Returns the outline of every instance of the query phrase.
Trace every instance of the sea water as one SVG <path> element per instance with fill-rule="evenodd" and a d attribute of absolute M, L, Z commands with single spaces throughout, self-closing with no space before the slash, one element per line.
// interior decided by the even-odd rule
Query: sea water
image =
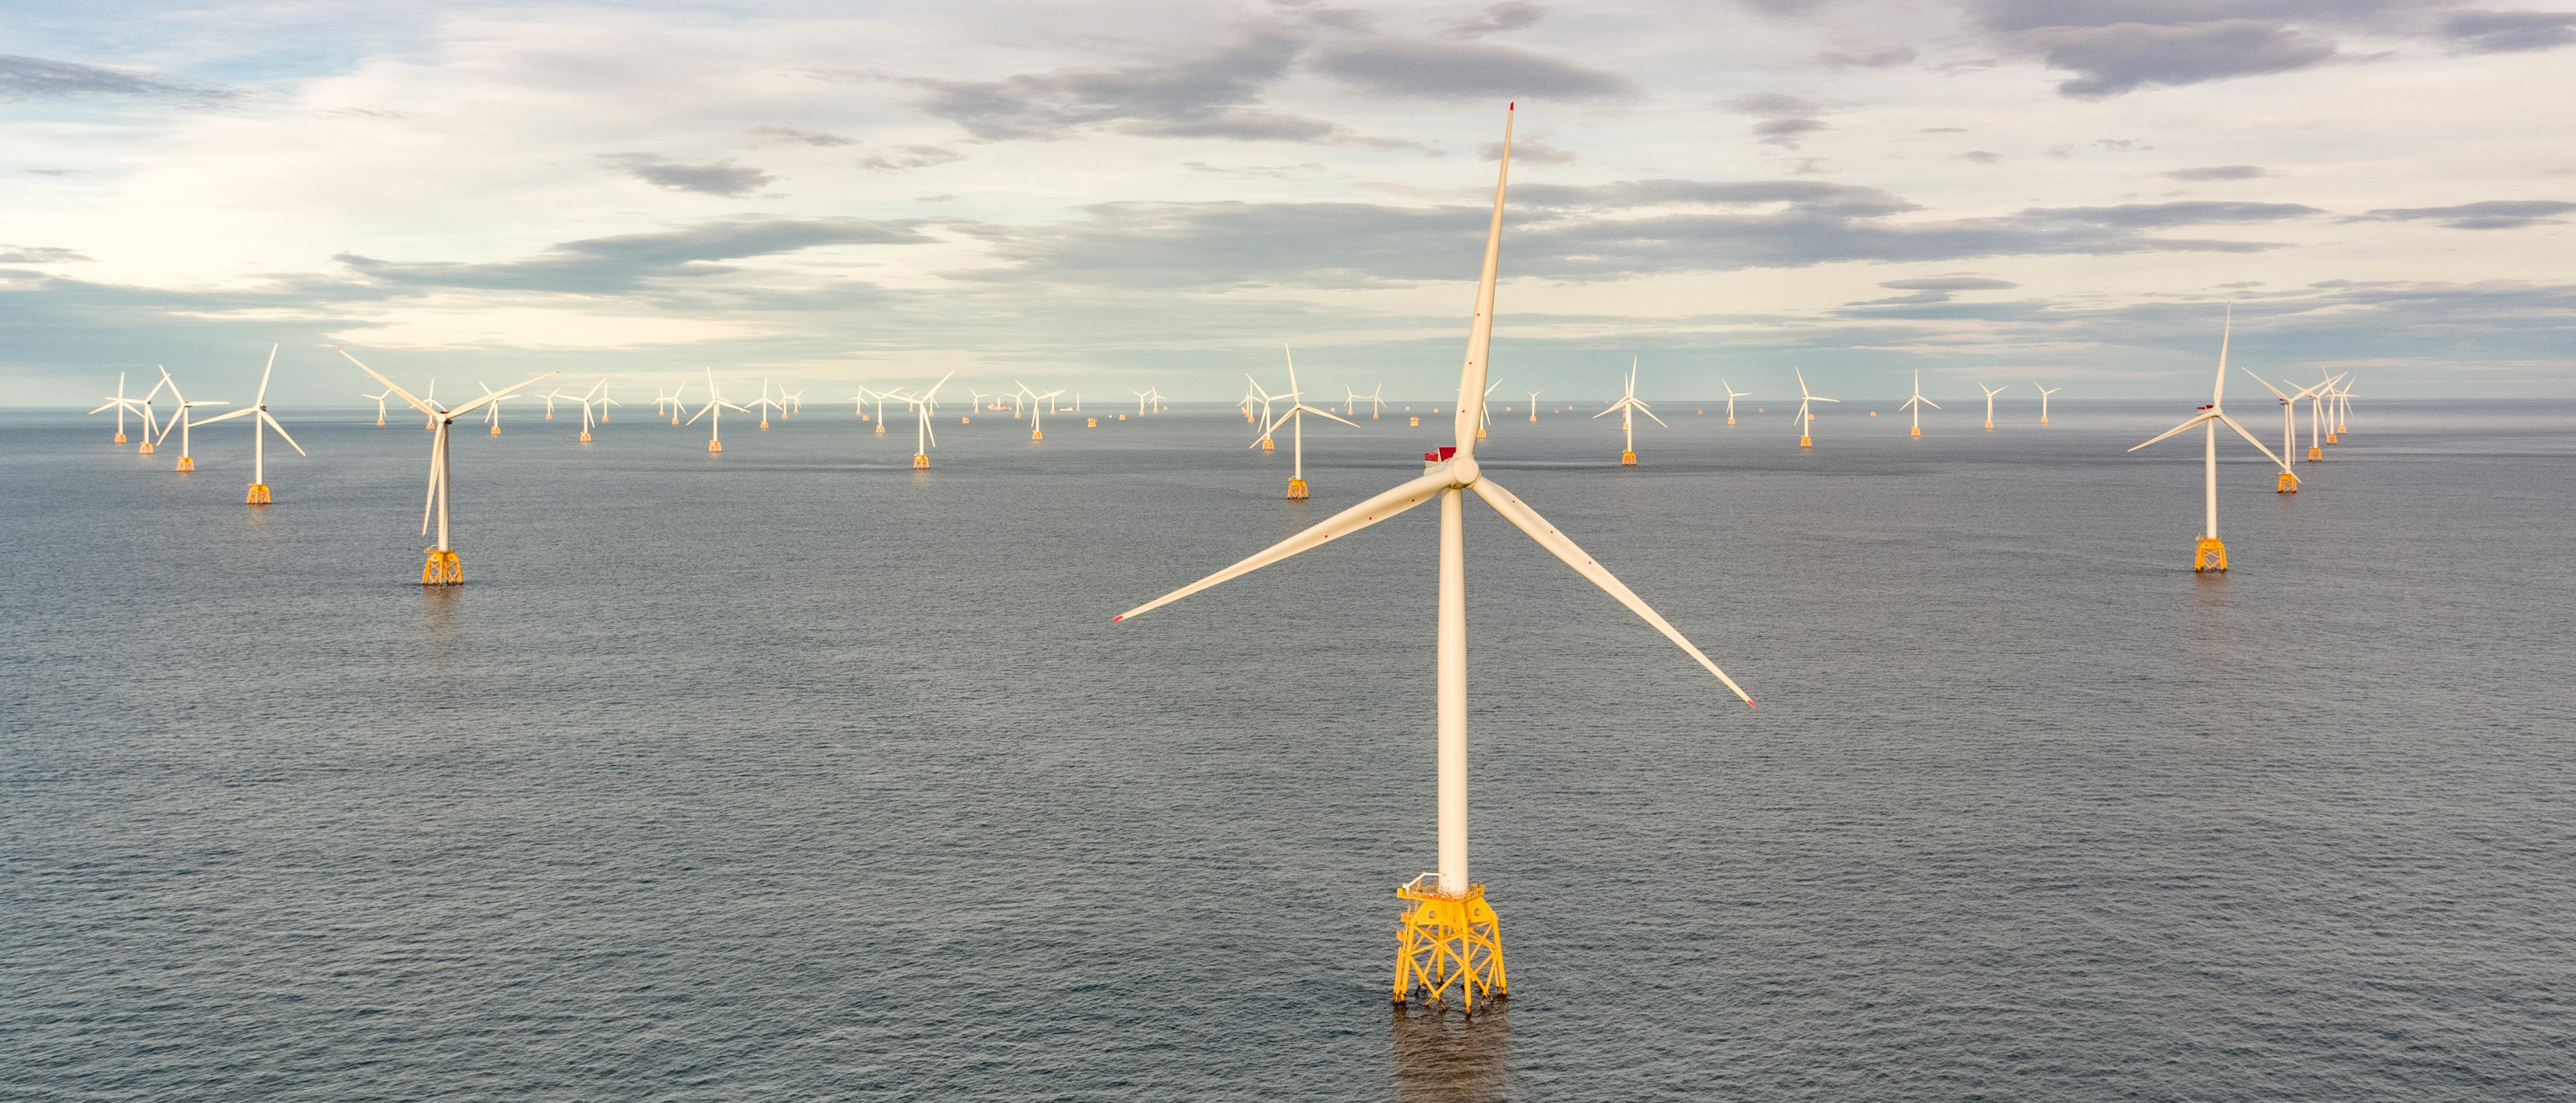
<path fill-rule="evenodd" d="M 456 430 L 454 535 L 468 585 L 418 587 L 428 434 L 404 415 L 284 414 L 311 459 L 268 443 L 274 506 L 242 505 L 250 449 L 238 422 L 196 435 L 197 472 L 108 443 L 107 418 L 11 413 L 0 436 L 0 1095 L 19 1100 L 2514 1099 L 2574 1093 L 2576 645 L 2576 406 L 2368 404 L 2291 497 L 2242 441 L 2220 441 L 2224 579 L 2188 570 L 2202 494 L 2198 438 L 2122 451 L 2192 413 L 2189 403 L 2012 408 L 1994 432 L 1946 410 L 1915 440 L 1891 402 L 1834 407 L 1802 450 L 1780 403 L 1727 426 L 1717 405 L 1660 403 L 1625 470 L 1615 418 L 1497 411 L 1484 469 L 1583 545 L 1748 687 L 1750 710 L 1660 636 L 1471 498 L 1467 513 L 1474 870 L 1501 916 L 1513 995 L 1493 1014 L 1390 1005 L 1400 883 L 1433 865 L 1434 509 L 1423 509 L 1123 624 L 1109 620 L 1418 473 L 1450 422 L 1427 407 L 1307 428 L 1308 502 L 1284 501 L 1290 445 L 1263 454 L 1234 410 L 1048 417 L 1043 443 L 1006 414 L 943 417 L 930 471 L 910 469 L 915 430 L 818 408 L 764 430 L 730 418 L 724 448 L 631 408 L 579 445 L 576 421 L 509 411 L 502 435 Z M 2239 414 L 2277 448 L 2271 406 Z"/>

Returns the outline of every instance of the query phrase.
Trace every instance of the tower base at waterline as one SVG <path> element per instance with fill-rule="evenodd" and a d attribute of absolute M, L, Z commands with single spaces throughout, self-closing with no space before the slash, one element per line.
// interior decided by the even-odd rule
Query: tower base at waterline
<path fill-rule="evenodd" d="M 2228 568 L 2226 551 L 2222 542 L 2215 537 L 2203 537 L 2196 542 L 2193 570 L 2202 573 L 2225 573 Z"/>
<path fill-rule="evenodd" d="M 426 549 L 426 559 L 421 575 L 421 584 L 425 586 L 448 586 L 461 585 L 464 581 L 458 556 L 452 549 L 434 549 Z"/>
<path fill-rule="evenodd" d="M 272 500 L 270 488 L 265 483 L 253 483 L 248 485 L 246 504 L 270 504 Z"/>
<path fill-rule="evenodd" d="M 2290 472 L 2284 471 L 2278 474 L 2276 492 L 2282 494 L 2294 494 L 2299 491 L 2298 478 Z"/>
<path fill-rule="evenodd" d="M 1286 496 L 1287 500 L 1306 500 L 1310 497 L 1308 484 L 1301 478 L 1292 478 L 1288 485 Z"/>
<path fill-rule="evenodd" d="M 1507 979 L 1497 917 L 1485 900 L 1483 884 L 1472 883 L 1462 895 L 1440 893 L 1437 873 L 1426 873 L 1398 889 L 1398 897 L 1407 901 L 1393 985 L 1393 999 L 1400 1004 L 1416 998 L 1460 1007 L 1467 1014 L 1507 996 Z"/>

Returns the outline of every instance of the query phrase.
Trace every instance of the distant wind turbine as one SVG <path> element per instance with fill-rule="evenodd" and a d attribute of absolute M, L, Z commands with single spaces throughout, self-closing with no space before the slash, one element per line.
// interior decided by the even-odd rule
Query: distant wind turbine
<path fill-rule="evenodd" d="M 271 504 L 271 491 L 264 478 L 264 432 L 272 428 L 301 455 L 307 455 L 270 413 L 265 403 L 265 394 L 273 369 L 277 346 L 273 344 L 254 402 L 249 406 L 212 417 L 201 424 L 209 425 L 234 418 L 251 417 L 254 425 L 254 474 L 246 495 L 246 504 L 258 505 Z"/>
<path fill-rule="evenodd" d="M 341 354 L 427 416 L 432 423 L 433 439 L 422 532 L 426 537 L 434 513 L 438 543 L 427 551 L 420 581 L 424 585 L 462 585 L 461 562 L 449 543 L 450 429 L 456 419 L 486 405 L 498 402 L 523 389 L 559 373 L 549 371 L 497 392 L 488 393 L 451 410 L 413 396 L 341 349 Z"/>
<path fill-rule="evenodd" d="M 1355 423 L 1325 410 L 1304 403 L 1293 365 L 1293 354 L 1283 342 L 1283 352 L 1286 356 L 1290 387 L 1285 397 L 1291 404 L 1288 410 L 1266 424 L 1258 444 L 1267 452 L 1273 431 L 1284 421 L 1292 427 L 1292 476 L 1285 496 L 1290 500 L 1306 500 L 1310 497 L 1308 484 L 1302 477 L 1302 414 L 1311 413 L 1355 427 Z"/>
<path fill-rule="evenodd" d="M 2216 429 L 2222 422 L 2286 471 L 2290 466 L 2225 413 L 2222 406 L 2229 334 L 2232 329 L 2232 307 L 2231 303 L 2222 342 L 2211 403 L 2200 407 L 2197 414 L 2183 423 L 2127 451 L 2133 452 L 2196 427 L 2205 427 L 2205 519 L 2202 533 L 2195 546 L 2194 571 L 2225 573 L 2229 567 L 2226 552 L 2218 534 L 2217 515 L 2217 478 Z"/>
<path fill-rule="evenodd" d="M 2040 391 L 2042 405 L 2040 422 L 2044 425 L 2050 423 L 2049 410 L 2049 397 L 2063 388 L 2050 388 L 2042 386 L 2033 381 L 2033 386 Z"/>
<path fill-rule="evenodd" d="M 1913 394 L 1900 409 L 1911 409 L 1913 418 L 1910 436 L 1920 437 L 1920 411 L 1925 406 L 1940 410 L 1937 404 L 1921 395 L 1918 370 L 1913 375 Z"/>
<path fill-rule="evenodd" d="M 1621 413 L 1624 444 L 1622 466 L 1634 466 L 1638 463 L 1633 443 L 1633 414 L 1641 413 L 1657 422 L 1659 426 L 1670 428 L 1653 414 L 1647 404 L 1635 397 L 1637 360 L 1632 356 L 1632 367 L 1625 379 L 1625 394 L 1603 411 L 1595 415 L 1595 419 L 1616 412 Z"/>
<path fill-rule="evenodd" d="M 1838 399 L 1812 395 L 1803 379 L 1802 370 L 1793 368 L 1801 393 L 1801 400 L 1796 413 L 1796 420 L 1800 430 L 1799 447 L 1804 448 L 1812 447 L 1811 426 L 1815 419 L 1810 405 L 1815 402 L 1838 403 Z"/>
<path fill-rule="evenodd" d="M 1735 401 L 1739 398 L 1749 396 L 1750 392 L 1735 392 L 1723 378 L 1721 380 L 1722 388 L 1726 390 L 1728 398 L 1727 413 L 1727 424 L 1731 426 L 1736 424 L 1735 407 Z"/>

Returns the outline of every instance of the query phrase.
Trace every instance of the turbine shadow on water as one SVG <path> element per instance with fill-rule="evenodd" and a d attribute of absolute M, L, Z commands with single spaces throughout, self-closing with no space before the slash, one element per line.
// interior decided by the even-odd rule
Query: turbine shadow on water
<path fill-rule="evenodd" d="M 1507 1010 L 1501 1006 L 1472 1016 L 1447 1010 L 1418 1010 L 1396 1003 L 1391 1018 L 1394 1096 L 1403 1103 L 1479 1103 L 1518 1096 Z"/>

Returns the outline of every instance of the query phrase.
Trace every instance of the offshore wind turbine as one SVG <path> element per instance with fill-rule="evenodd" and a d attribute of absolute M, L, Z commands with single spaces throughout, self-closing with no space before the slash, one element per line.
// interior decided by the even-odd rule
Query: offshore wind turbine
<path fill-rule="evenodd" d="M 1721 381 L 1722 388 L 1727 392 L 1727 424 L 1731 426 L 1736 424 L 1735 411 L 1735 401 L 1739 398 L 1749 396 L 1750 392 L 1735 392 L 1722 376 Z"/>
<path fill-rule="evenodd" d="M 1441 504 L 1436 643 L 1437 870 L 1420 875 L 1396 890 L 1406 903 L 1392 994 L 1401 1003 L 1418 991 L 1445 1002 L 1453 989 L 1468 1012 L 1509 992 L 1496 915 L 1485 897 L 1485 886 L 1470 879 L 1468 861 L 1468 711 L 1462 492 L 1473 491 L 1517 527 L 1661 632 L 1742 697 L 1742 690 L 1678 631 L 1577 545 L 1505 488 L 1484 475 L 1474 456 L 1477 401 L 1485 391 L 1511 130 L 1507 121 L 1493 210 L 1453 419 L 1455 445 L 1425 454 L 1425 472 L 1206 578 L 1112 618 L 1121 621 L 1334 540 L 1436 499 Z"/>
<path fill-rule="evenodd" d="M 2332 380 L 2302 389 L 2295 393 L 2286 393 L 2249 369 L 2239 368 L 2277 396 L 2283 414 L 2284 446 L 2281 455 L 2285 457 L 2295 452 L 2296 431 L 2295 416 L 2298 402 L 2304 399 L 2311 399 L 2318 390 L 2331 384 Z M 2284 494 L 2298 493 L 2299 481 L 2289 466 L 2285 464 L 2277 479 L 2276 492 Z"/>
<path fill-rule="evenodd" d="M 1632 356 L 1632 367 L 1625 380 L 1625 395 L 1603 411 L 1595 415 L 1595 420 L 1612 412 L 1621 412 L 1623 435 L 1625 443 L 1621 462 L 1623 466 L 1634 466 L 1638 463 L 1633 444 L 1633 413 L 1641 413 L 1657 422 L 1659 426 L 1670 428 L 1653 414 L 1647 404 L 1637 399 L 1634 394 L 1638 361 Z"/>
<path fill-rule="evenodd" d="M 700 417 L 712 415 L 710 422 L 711 433 L 708 451 L 712 453 L 721 452 L 720 431 L 721 412 L 727 408 L 748 414 L 750 410 L 746 407 L 727 402 L 721 398 L 720 392 L 712 376 L 711 369 L 705 369 L 710 401 L 687 420 L 691 425 Z"/>
<path fill-rule="evenodd" d="M 2133 452 L 2197 426 L 2205 429 L 2205 509 L 2203 530 L 2195 546 L 2194 572 L 2226 572 L 2228 565 L 2225 549 L 2218 535 L 2217 514 L 2217 478 L 2216 427 L 2224 423 L 2287 472 L 2289 465 L 2224 412 L 2222 405 L 2229 337 L 2232 330 L 2232 303 L 2222 337 L 2222 343 L 2211 403 L 2200 407 L 2197 414 L 2183 423 L 2127 451 Z"/>
<path fill-rule="evenodd" d="M 1367 398 L 1372 402 L 1372 420 L 1377 420 L 1382 410 L 1383 402 L 1382 396 L 1383 384 L 1379 383 Z"/>
<path fill-rule="evenodd" d="M 605 403 L 605 381 L 603 377 L 591 390 L 575 399 L 581 404 L 583 419 L 582 428 L 578 439 L 580 443 L 592 443 L 593 408 L 594 402 Z M 606 418 L 603 408 L 597 421 L 605 422 Z"/>
<path fill-rule="evenodd" d="M 772 401 L 769 395 L 771 381 L 765 376 L 762 381 L 760 398 L 752 405 L 760 409 L 761 417 L 757 428 L 764 431 L 770 428 L 769 415 L 772 411 L 783 410 L 783 406 Z"/>
<path fill-rule="evenodd" d="M 387 421 L 387 412 L 385 400 L 392 395 L 390 391 L 383 391 L 373 395 L 361 393 L 361 397 L 375 400 L 378 406 L 378 417 L 375 424 L 380 427 L 385 425 Z"/>
<path fill-rule="evenodd" d="M 2049 423 L 2049 396 L 2064 388 L 2049 388 L 2041 386 L 2033 380 L 2033 386 L 2040 391 L 2042 405 L 2040 422 L 2044 425 Z"/>
<path fill-rule="evenodd" d="M 251 417 L 254 425 L 254 474 L 246 495 L 246 504 L 256 505 L 271 504 L 271 491 L 264 478 L 264 432 L 273 428 L 301 455 L 307 455 L 269 411 L 265 404 L 265 394 L 273 369 L 277 346 L 273 344 L 255 399 L 251 405 L 209 418 L 201 424 L 212 424 L 239 417 Z"/>
<path fill-rule="evenodd" d="M 1041 394 L 1033 392 L 1034 398 L 1030 406 L 1030 417 L 1032 424 L 1031 441 L 1043 441 L 1041 417 L 1042 411 L 1036 403 L 1052 399 L 1064 393 L 1062 389 Z"/>
<path fill-rule="evenodd" d="M 1356 424 L 1330 412 L 1304 403 L 1293 365 L 1293 354 L 1283 342 L 1283 353 L 1287 355 L 1290 389 L 1284 397 L 1291 403 L 1288 410 L 1266 424 L 1257 444 L 1269 451 L 1272 434 L 1281 422 L 1289 423 L 1292 429 L 1292 476 L 1285 496 L 1290 500 L 1306 500 L 1309 496 L 1308 484 L 1302 477 L 1302 414 L 1313 413 L 1357 428 Z"/>
<path fill-rule="evenodd" d="M 141 414 L 145 423 L 137 455 L 154 455 L 159 432 L 155 418 L 154 402 L 162 389 L 174 386 L 165 366 L 155 365 L 162 373 L 162 379 L 140 401 Z"/>
<path fill-rule="evenodd" d="M 1276 427 L 1272 414 L 1273 403 L 1281 396 L 1273 395 L 1260 386 L 1247 372 L 1245 376 L 1252 389 L 1253 400 L 1261 406 L 1257 423 L 1263 430 L 1254 444 L 1265 452 L 1274 451 L 1275 445 L 1272 434 Z"/>
<path fill-rule="evenodd" d="M 489 425 L 489 435 L 501 435 L 500 417 L 502 401 L 509 397 L 505 395 L 502 399 L 496 399 L 485 406 L 486 418 Z M 478 386 L 488 395 L 494 394 L 489 387 L 478 380 Z"/>
<path fill-rule="evenodd" d="M 518 391 L 559 373 L 552 370 L 496 392 L 487 390 L 483 396 L 453 409 L 442 408 L 408 393 L 343 350 L 341 354 L 427 416 L 433 425 L 433 443 L 421 534 L 427 537 L 433 513 L 436 521 L 437 543 L 427 550 L 420 581 L 422 585 L 462 585 L 461 562 L 449 542 L 450 430 L 453 421 L 483 406 L 499 402 Z"/>
<path fill-rule="evenodd" d="M 191 452 L 190 428 L 192 421 L 192 410 L 198 406 L 219 406 L 230 405 L 228 401 L 206 400 L 187 400 L 176 383 L 163 368 L 163 377 L 177 404 L 173 417 L 161 424 L 160 439 L 165 440 L 171 429 L 177 427 L 182 437 L 182 450 L 174 470 L 192 473 L 195 469 Z"/>
<path fill-rule="evenodd" d="M 667 404 L 670 425 L 679 426 L 681 422 L 679 415 L 684 411 L 684 405 L 680 396 L 684 389 L 684 384 L 678 387 L 674 387 L 668 395 L 661 395 L 657 385 L 656 416 L 662 415 Z"/>
<path fill-rule="evenodd" d="M 597 421 L 603 424 L 610 419 L 610 408 L 622 404 L 615 401 L 606 385 L 606 380 L 603 376 L 596 385 L 598 410 Z"/>
<path fill-rule="evenodd" d="M 907 401 L 897 391 L 891 390 L 871 391 L 876 407 L 874 422 L 876 435 L 885 435 L 884 409 L 885 401 L 891 397 L 901 401 Z M 862 387 L 864 393 L 869 389 Z"/>
<path fill-rule="evenodd" d="M 1913 395 L 1899 408 L 1912 410 L 1912 425 L 1910 435 L 1914 437 L 1920 437 L 1920 411 L 1925 406 L 1940 410 L 1938 404 L 1920 395 L 1919 370 L 1913 373 Z"/>
<path fill-rule="evenodd" d="M 1490 396 L 1493 390 L 1500 386 L 1500 382 L 1496 381 L 1488 387 L 1478 402 L 1478 426 L 1477 431 L 1478 439 L 1487 439 L 1487 428 L 1491 422 L 1490 413 Z"/>
<path fill-rule="evenodd" d="M 1543 391 L 1526 392 L 1529 398 L 1528 421 L 1537 422 L 1535 400 Z"/>
<path fill-rule="evenodd" d="M 1812 395 L 1804 381 L 1802 370 L 1793 368 L 1801 393 L 1801 400 L 1796 413 L 1796 420 L 1800 429 L 1799 448 L 1812 448 L 1811 427 L 1815 415 L 1811 411 L 1811 404 L 1817 402 L 1838 403 L 1838 399 Z"/>
<path fill-rule="evenodd" d="M 116 394 L 105 397 L 105 404 L 88 412 L 92 415 L 112 409 L 117 412 L 116 429 L 113 443 L 120 444 L 129 443 L 125 428 L 125 414 L 137 408 L 149 409 L 142 400 L 126 397 L 125 392 L 126 373 L 120 371 Z"/>
<path fill-rule="evenodd" d="M 901 400 L 913 405 L 917 412 L 917 445 L 913 465 L 916 470 L 927 470 L 930 466 L 927 449 L 935 446 L 935 436 L 930 427 L 930 419 L 936 408 L 935 394 L 954 374 L 953 369 L 919 397 L 898 396 Z"/>
<path fill-rule="evenodd" d="M 1985 392 L 1986 408 L 1986 414 L 1984 429 L 1990 431 L 1994 429 L 1994 397 L 2002 392 L 2007 388 L 1986 388 L 1981 381 L 1976 384 Z"/>

